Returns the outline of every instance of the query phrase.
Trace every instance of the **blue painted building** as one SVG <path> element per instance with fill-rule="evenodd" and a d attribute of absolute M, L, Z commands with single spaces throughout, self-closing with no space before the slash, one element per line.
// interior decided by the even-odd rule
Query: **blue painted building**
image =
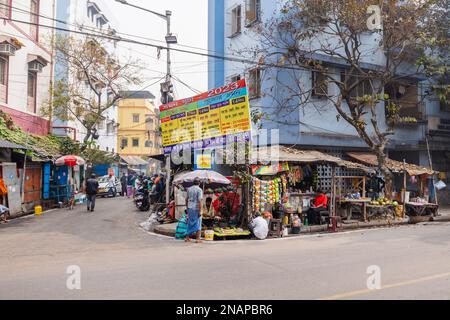
<path fill-rule="evenodd" d="M 295 145 L 302 148 L 321 149 L 344 157 L 346 151 L 355 150 L 367 150 L 367 147 L 358 136 L 354 128 L 342 119 L 338 121 L 336 111 L 329 101 L 313 96 L 303 107 L 299 108 L 299 101 L 293 98 L 288 107 L 280 108 L 275 101 L 281 101 L 288 95 L 286 83 L 299 93 L 311 90 L 314 77 L 313 72 L 309 70 L 300 71 L 293 77 L 292 70 L 285 69 L 265 70 L 246 63 L 211 57 L 209 61 L 209 89 L 246 77 L 249 87 L 251 111 L 257 110 L 269 115 L 261 120 L 261 128 L 272 130 L 279 130 L 279 142 L 261 137 L 255 129 L 254 140 L 257 144 L 274 144 Z M 427 139 L 435 170 L 450 173 L 450 108 L 441 104 L 436 97 L 423 97 L 429 85 L 423 79 L 405 77 L 403 82 L 399 82 L 392 90 L 400 91 L 405 98 L 402 115 L 415 117 L 418 121 L 412 124 L 397 125 L 388 149 L 391 158 L 429 166 Z M 247 51 L 259 43 L 258 34 L 255 29 L 258 25 L 277 15 L 283 1 L 261 0 L 209 0 L 208 49 L 218 56 L 240 57 L 239 52 Z M 384 63 L 384 55 L 381 48 L 376 47 L 379 33 L 369 33 L 362 36 L 362 40 L 367 46 L 372 45 L 373 54 L 364 57 L 364 67 L 370 69 Z M 339 78 L 346 66 L 344 62 L 334 57 L 323 55 L 314 55 L 313 59 L 321 61 L 329 67 L 330 72 Z M 384 102 L 377 107 L 378 125 L 383 129 L 387 127 Z M 337 94 L 339 89 L 328 84 L 328 94 Z M 293 83 L 292 78 L 301 80 L 297 83 Z M 406 74 L 409 70 L 400 71 Z M 253 57 L 257 62 L 259 57 Z"/>

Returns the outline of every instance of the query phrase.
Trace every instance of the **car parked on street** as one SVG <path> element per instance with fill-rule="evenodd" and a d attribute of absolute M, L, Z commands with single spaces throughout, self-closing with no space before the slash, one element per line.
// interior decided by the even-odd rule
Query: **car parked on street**
<path fill-rule="evenodd" d="M 111 192 L 109 189 L 108 184 L 110 178 L 107 174 L 107 176 L 103 176 L 98 179 L 99 184 L 98 195 L 98 196 L 109 197 L 115 197 L 122 192 L 122 186 L 118 177 L 113 176 L 114 182 L 114 188 Z"/>

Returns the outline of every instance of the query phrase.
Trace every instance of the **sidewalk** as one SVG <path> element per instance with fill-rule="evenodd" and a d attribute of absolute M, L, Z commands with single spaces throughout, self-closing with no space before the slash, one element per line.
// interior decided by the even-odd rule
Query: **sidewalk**
<path fill-rule="evenodd" d="M 391 226 L 404 225 L 409 223 L 409 219 L 398 219 L 391 221 L 378 221 L 362 222 L 342 223 L 342 225 L 339 225 L 338 231 L 344 231 L 358 229 L 373 228 Z M 168 224 L 158 225 L 154 227 L 153 232 L 159 234 L 167 236 L 174 237 L 176 229 L 177 223 Z M 328 228 L 327 225 L 313 225 L 315 226 L 302 227 L 299 235 L 290 234 L 288 237 L 295 237 L 303 234 L 328 232 Z"/>
<path fill-rule="evenodd" d="M 409 218 L 404 219 L 388 220 L 377 220 L 366 222 L 353 221 L 349 223 L 345 221 L 339 225 L 338 232 L 358 229 L 377 228 L 384 227 L 405 225 L 410 223 Z M 153 232 L 163 235 L 173 237 L 175 236 L 175 234 L 177 223 L 170 224 L 166 224 L 160 225 L 155 226 Z M 314 226 L 302 227 L 299 235 L 290 234 L 288 237 L 294 237 L 298 236 L 302 234 L 319 233 L 328 232 L 327 225 L 316 225 Z M 439 210 L 439 216 L 433 218 L 432 221 L 437 222 L 450 222 L 450 207 L 445 207 L 440 209 Z"/>

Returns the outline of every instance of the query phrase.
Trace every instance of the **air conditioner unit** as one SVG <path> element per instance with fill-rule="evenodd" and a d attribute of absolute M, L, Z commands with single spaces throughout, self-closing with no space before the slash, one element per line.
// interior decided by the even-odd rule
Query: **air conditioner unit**
<path fill-rule="evenodd" d="M 30 63 L 29 61 L 29 66 L 28 70 L 31 72 L 35 72 L 38 73 L 42 72 L 44 65 L 40 63 L 37 61 L 31 61 Z"/>
<path fill-rule="evenodd" d="M 1 43 L 0 46 L 0 55 L 14 56 L 16 51 L 16 48 L 12 45 L 9 43 Z"/>

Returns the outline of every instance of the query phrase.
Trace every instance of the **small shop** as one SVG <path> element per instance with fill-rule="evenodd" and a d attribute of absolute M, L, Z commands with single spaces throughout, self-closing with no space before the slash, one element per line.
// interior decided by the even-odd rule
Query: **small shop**
<path fill-rule="evenodd" d="M 200 186 L 203 190 L 204 195 L 203 199 L 202 228 L 202 232 L 206 240 L 219 240 L 248 238 L 251 234 L 249 230 L 244 226 L 245 216 L 242 185 L 239 179 L 232 177 L 226 177 L 217 172 L 210 170 L 197 170 L 178 174 L 174 179 L 173 184 L 178 191 L 175 202 L 184 205 L 186 190 L 193 185 L 194 178 L 199 178 L 201 182 Z M 181 213 L 180 221 L 186 219 L 185 215 Z"/>
<path fill-rule="evenodd" d="M 426 220 L 436 215 L 439 207 L 436 200 L 436 194 L 433 179 L 434 171 L 414 164 L 387 159 L 386 164 L 389 169 L 394 175 L 393 187 L 393 191 L 391 195 L 387 195 L 382 188 L 372 183 L 376 189 L 367 206 L 371 210 L 380 210 L 380 206 L 389 211 L 395 208 L 397 214 L 401 213 L 403 217 L 407 216 L 413 221 Z M 375 155 L 371 153 L 352 152 L 347 154 L 353 159 L 361 163 L 374 167 L 379 164 Z M 382 177 L 370 177 L 371 180 L 378 179 L 382 179 Z"/>
<path fill-rule="evenodd" d="M 252 166 L 252 217 L 257 212 L 261 213 L 268 222 L 269 226 L 269 237 L 278 237 L 290 234 L 299 234 L 301 226 L 320 225 L 325 224 L 330 225 L 340 213 L 337 209 L 336 196 L 338 181 L 337 171 L 341 172 L 345 169 L 360 173 L 362 177 L 373 170 L 365 166 L 312 150 L 300 150 L 279 146 L 277 151 L 279 163 L 265 164 L 261 161 Z M 270 155 L 261 150 L 256 149 L 259 159 L 270 159 Z M 325 203 L 315 208 L 318 198 Z M 328 175 L 324 172 L 325 168 L 330 171 Z M 340 182 L 340 187 L 348 184 Z"/>
<path fill-rule="evenodd" d="M 75 202 L 80 203 L 84 202 L 85 196 L 82 192 L 81 193 L 85 178 L 85 169 L 86 161 L 81 157 L 73 155 L 69 155 L 58 158 L 55 162 L 50 174 L 50 186 L 49 201 L 60 206 L 66 205 L 73 195 Z"/>

